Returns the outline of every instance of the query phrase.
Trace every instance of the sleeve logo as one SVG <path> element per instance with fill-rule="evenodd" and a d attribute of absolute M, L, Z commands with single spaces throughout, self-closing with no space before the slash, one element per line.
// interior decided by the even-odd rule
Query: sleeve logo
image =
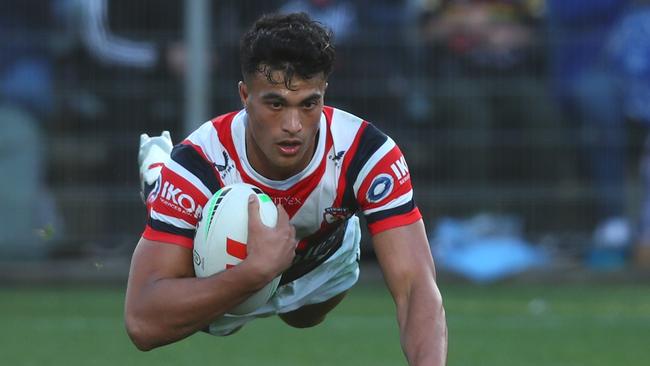
<path fill-rule="evenodd" d="M 399 181 L 400 184 L 403 184 L 409 177 L 409 171 L 404 157 L 402 156 L 401 158 L 397 160 L 392 164 L 391 163 L 391 168 L 395 175 Z"/>
<path fill-rule="evenodd" d="M 202 205 L 197 205 L 192 197 L 184 192 L 173 184 L 167 181 L 162 185 L 162 189 L 159 195 L 160 197 L 160 202 L 178 212 L 193 216 L 196 218 L 201 217 L 203 209 Z"/>
<path fill-rule="evenodd" d="M 375 203 L 380 201 L 388 196 L 392 191 L 394 186 L 394 182 L 392 176 L 388 174 L 380 174 L 374 178 L 367 192 L 366 196 L 368 203 Z"/>

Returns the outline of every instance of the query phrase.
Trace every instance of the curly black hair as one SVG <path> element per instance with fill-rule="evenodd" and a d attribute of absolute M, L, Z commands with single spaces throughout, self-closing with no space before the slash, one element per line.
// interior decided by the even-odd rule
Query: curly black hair
<path fill-rule="evenodd" d="M 242 71 L 244 78 L 256 72 L 264 74 L 269 82 L 273 84 L 283 83 L 289 90 L 294 74 L 304 79 L 308 79 L 322 72 L 326 79 L 331 74 L 335 56 L 335 50 L 332 42 L 333 36 L 332 32 L 320 23 L 312 20 L 306 13 L 293 13 L 289 14 L 272 14 L 261 16 L 243 36 L 240 43 L 240 59 Z M 284 76 L 283 80 L 275 80 L 271 74 L 275 71 L 283 71 Z"/>

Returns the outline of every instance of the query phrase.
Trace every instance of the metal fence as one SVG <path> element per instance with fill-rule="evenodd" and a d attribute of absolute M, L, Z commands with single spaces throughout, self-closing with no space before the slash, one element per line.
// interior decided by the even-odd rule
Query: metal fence
<path fill-rule="evenodd" d="M 205 26 L 187 32 L 198 18 L 183 18 L 183 14 L 198 14 L 185 7 L 193 2 L 144 2 L 137 4 L 110 0 L 81 2 L 72 1 L 38 2 L 38 6 L 52 5 L 50 20 L 40 30 L 30 26 L 27 9 L 18 15 L 26 19 L 25 27 L 3 32 L 3 45 L 20 34 L 29 47 L 39 51 L 50 78 L 36 86 L 50 89 L 48 110 L 30 107 L 22 125 L 33 124 L 35 131 L 21 133 L 7 122 L 5 154 L 10 160 L 13 143 L 38 147 L 33 161 L 8 163 L 5 173 L 10 176 L 13 169 L 33 169 L 36 173 L 5 182 L 6 199 L 32 195 L 14 206 L 33 222 L 28 236 L 8 238 L 17 247 L 29 240 L 44 241 L 49 256 L 80 254 L 100 250 L 130 253 L 145 224 L 145 209 L 140 199 L 136 156 L 139 133 L 157 134 L 166 128 L 177 142 L 186 134 L 188 119 L 205 119 L 240 107 L 235 85 L 240 77 L 237 60 L 238 37 L 259 14 L 281 7 L 286 2 L 224 1 L 203 3 Z M 532 40 L 517 60 L 485 60 L 480 53 L 451 49 L 449 39 L 432 40 L 427 35 L 428 18 L 441 15 L 389 1 L 379 1 L 370 15 L 361 12 L 370 8 L 361 0 L 351 24 L 337 26 L 344 36 L 337 40 L 338 58 L 326 99 L 329 105 L 340 107 L 369 120 L 391 135 L 403 149 L 412 172 L 418 205 L 431 225 L 442 216 L 466 216 L 481 212 L 508 213 L 522 218 L 528 234 L 537 238 L 555 234 L 568 246 L 582 244 L 599 220 L 599 205 L 603 195 L 592 179 L 582 149 L 604 147 L 565 113 L 553 92 L 549 58 L 558 43 L 569 41 L 549 36 L 547 20 L 542 17 L 529 23 Z M 637 215 L 641 193 L 638 172 L 644 129 L 633 124 L 624 128 L 628 144 L 614 147 L 625 152 L 623 185 L 625 211 L 631 218 Z M 192 41 L 203 38 L 212 46 L 204 55 L 190 53 Z M 208 80 L 204 94 L 188 87 L 187 80 Z M 206 77 L 195 73 L 195 58 L 205 57 Z M 150 50 L 152 62 L 133 61 Z M 203 94 L 208 105 L 189 106 Z M 2 4 L 5 19 L 17 11 Z M 3 106 L 13 101 L 3 97 Z M 33 188 L 29 179 L 39 180 Z"/>

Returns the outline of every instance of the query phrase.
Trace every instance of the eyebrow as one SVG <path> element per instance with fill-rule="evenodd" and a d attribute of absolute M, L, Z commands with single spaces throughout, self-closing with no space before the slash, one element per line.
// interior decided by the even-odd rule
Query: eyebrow
<path fill-rule="evenodd" d="M 269 93 L 263 95 L 261 98 L 266 101 L 281 101 L 286 103 L 288 101 L 283 96 L 277 93 L 273 92 L 269 92 Z M 314 100 L 318 100 L 322 98 L 322 94 L 316 92 L 312 94 L 301 100 L 300 104 L 310 101 Z"/>

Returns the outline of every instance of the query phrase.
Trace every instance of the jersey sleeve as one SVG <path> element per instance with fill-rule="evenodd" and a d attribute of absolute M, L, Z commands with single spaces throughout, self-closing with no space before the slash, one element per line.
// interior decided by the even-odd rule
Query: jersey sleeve
<path fill-rule="evenodd" d="M 197 225 L 202 213 L 204 206 L 210 197 L 221 187 L 213 167 L 192 144 L 180 144 L 173 148 L 170 158 L 164 166 L 154 188 L 147 198 L 147 209 L 148 215 L 146 228 L 142 236 L 146 239 L 178 245 L 188 248 L 193 248 L 193 241 Z"/>
<path fill-rule="evenodd" d="M 413 191 L 408 167 L 402 152 L 392 139 L 382 133 L 370 124 L 364 134 L 374 141 L 376 148 L 369 151 L 364 159 L 364 163 L 357 176 L 353 186 L 353 190 L 358 205 L 366 218 L 371 235 L 393 228 L 408 225 L 417 221 L 422 217 L 413 199 Z"/>

